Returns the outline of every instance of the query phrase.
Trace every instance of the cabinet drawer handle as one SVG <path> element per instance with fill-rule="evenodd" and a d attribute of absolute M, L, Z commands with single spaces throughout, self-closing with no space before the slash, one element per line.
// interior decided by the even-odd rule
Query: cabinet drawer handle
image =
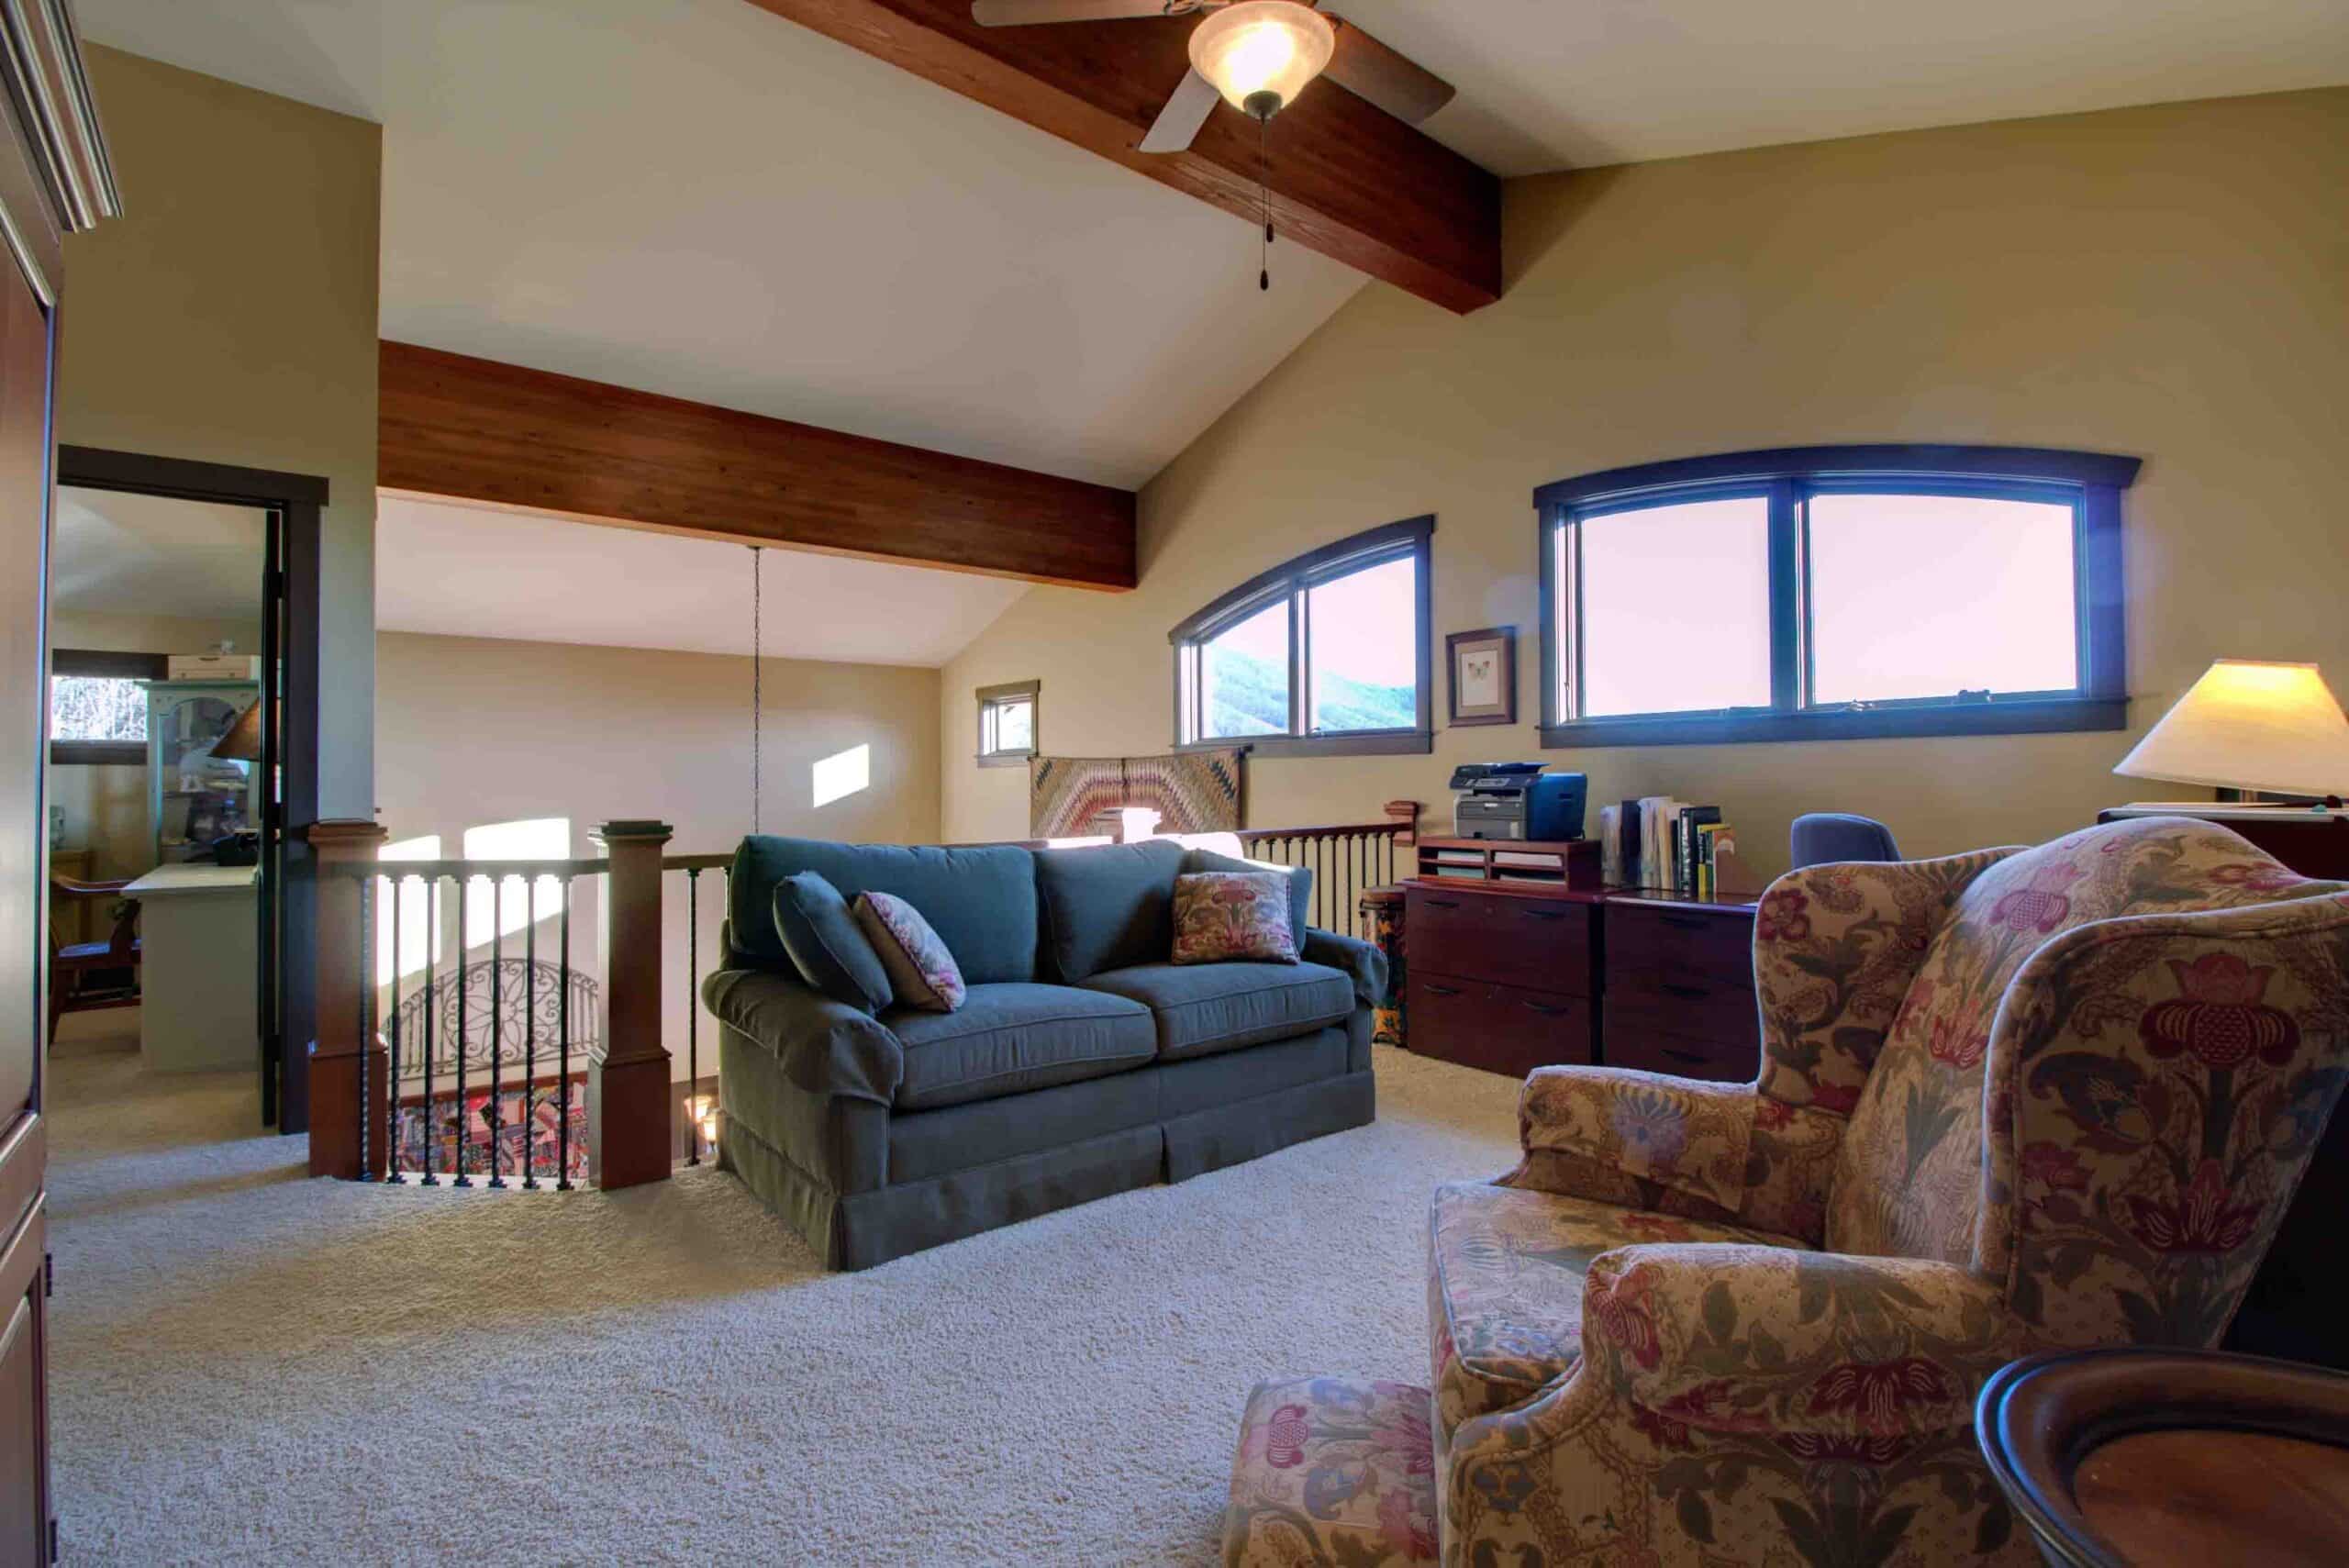
<path fill-rule="evenodd" d="M 1662 984 L 1660 988 L 1668 995 L 1686 999 L 1703 999 L 1712 995 L 1709 987 L 1666 982 Z"/>
<path fill-rule="evenodd" d="M 1662 923 L 1675 929 L 1689 930 L 1702 930 L 1708 929 L 1709 921 L 1703 917 L 1667 914 L 1660 917 Z"/>
<path fill-rule="evenodd" d="M 1554 921 L 1567 918 L 1567 912 L 1535 909 L 1528 909 L 1523 912 L 1528 918 L 1545 921 Z"/>
<path fill-rule="evenodd" d="M 1522 1005 L 1536 1013 L 1547 1017 L 1569 1017 L 1574 1012 L 1572 1008 L 1530 1001 L 1526 1001 Z"/>
<path fill-rule="evenodd" d="M 1701 1053 L 1670 1047 L 1662 1047 L 1663 1053 L 1674 1060 L 1687 1063 L 1700 1065 L 1708 1064 L 1708 1058 Z"/>
<path fill-rule="evenodd" d="M 1425 905 L 1430 907 L 1452 909 L 1461 907 L 1457 900 L 1429 897 L 1424 899 Z"/>
<path fill-rule="evenodd" d="M 1444 986 L 1431 983 L 1424 983 L 1424 988 L 1431 994 L 1442 996 L 1455 996 L 1463 994 L 1456 988 Z"/>

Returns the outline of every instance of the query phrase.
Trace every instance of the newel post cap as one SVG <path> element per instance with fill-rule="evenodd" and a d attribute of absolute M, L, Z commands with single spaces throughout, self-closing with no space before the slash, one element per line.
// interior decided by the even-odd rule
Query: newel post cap
<path fill-rule="evenodd" d="M 594 829 L 590 836 L 595 841 L 607 845 L 614 842 L 666 842 L 674 836 L 673 825 L 654 819 L 614 819 Z"/>

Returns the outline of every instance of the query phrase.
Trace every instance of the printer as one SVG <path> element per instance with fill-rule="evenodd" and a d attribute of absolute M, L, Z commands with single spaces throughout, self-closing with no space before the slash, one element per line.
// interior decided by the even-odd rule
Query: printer
<path fill-rule="evenodd" d="M 1586 799 L 1586 775 L 1579 773 L 1544 773 L 1541 762 L 1463 763 L 1453 772 L 1449 785 L 1455 793 L 1454 836 L 1465 839 L 1564 841 L 1582 838 Z"/>

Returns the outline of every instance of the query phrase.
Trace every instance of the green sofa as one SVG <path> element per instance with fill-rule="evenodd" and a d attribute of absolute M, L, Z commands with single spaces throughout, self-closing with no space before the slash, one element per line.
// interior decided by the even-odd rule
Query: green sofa
<path fill-rule="evenodd" d="M 1292 872 L 1292 923 L 1301 932 L 1303 962 L 1171 965 L 1174 878 L 1186 870 L 1230 868 L 1234 862 L 1166 841 L 1067 850 L 875 846 L 755 836 L 740 845 L 731 872 L 724 966 L 706 979 L 701 996 L 719 1026 L 721 1162 L 805 1236 L 830 1267 L 853 1270 L 1122 1190 L 1195 1175 L 1374 1119 L 1370 1010 L 1386 988 L 1385 959 L 1368 943 L 1303 926 L 1309 872 Z M 948 1015 L 889 1006 L 876 1014 L 824 994 L 804 980 L 779 936 L 773 908 L 783 878 L 816 872 L 850 901 L 864 890 L 894 894 L 917 906 L 953 954 L 970 989 L 965 1006 Z"/>

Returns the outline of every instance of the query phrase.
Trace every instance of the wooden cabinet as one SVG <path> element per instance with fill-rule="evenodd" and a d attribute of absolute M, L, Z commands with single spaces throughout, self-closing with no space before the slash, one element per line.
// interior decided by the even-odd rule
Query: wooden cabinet
<path fill-rule="evenodd" d="M 1759 1024 L 1752 967 L 1753 906 L 1745 902 L 1653 897 L 1627 894 L 1609 896 L 1606 905 L 1603 1059 L 1610 1065 L 1727 1082 L 1751 1082 L 1759 1066 Z"/>
<path fill-rule="evenodd" d="M 1591 1063 L 1595 1040 L 1596 920 L 1591 901 L 1565 896 L 1540 896 L 1442 883 L 1407 888 L 1405 927 L 1410 1049 L 1442 1059 L 1518 1076 L 1542 1065 Z"/>
<path fill-rule="evenodd" d="M 1752 1081 L 1759 1066 L 1759 1024 L 1752 976 L 1753 904 L 1732 899 L 1683 899 L 1664 895 L 1565 891 L 1551 886 L 1427 878 L 1406 884 L 1404 929 L 1409 1050 L 1517 1077 L 1542 1065 L 1600 1063 L 1714 1081 Z"/>

